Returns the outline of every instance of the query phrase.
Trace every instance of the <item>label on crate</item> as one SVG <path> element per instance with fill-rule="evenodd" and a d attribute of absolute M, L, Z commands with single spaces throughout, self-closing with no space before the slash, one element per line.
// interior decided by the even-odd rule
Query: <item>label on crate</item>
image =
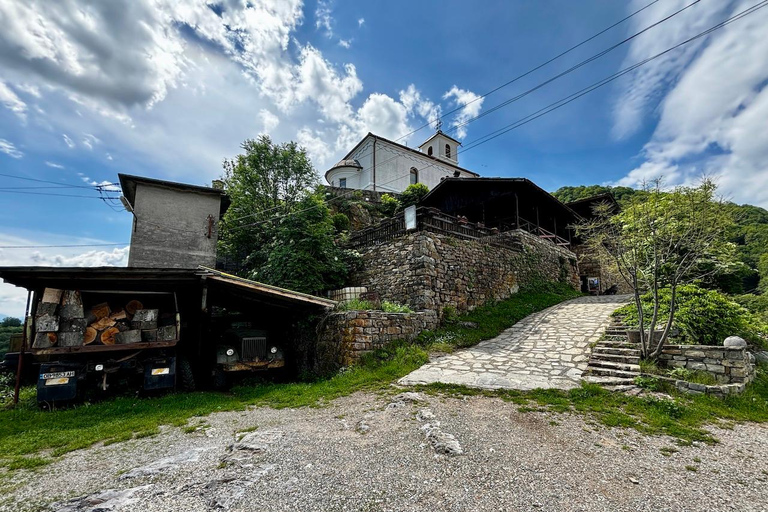
<path fill-rule="evenodd" d="M 163 375 L 167 375 L 171 372 L 169 368 L 155 368 L 151 370 L 151 374 L 154 376 Z"/>
<path fill-rule="evenodd" d="M 63 372 L 44 373 L 40 375 L 40 380 L 47 380 L 64 378 L 75 377 L 75 371 L 65 371 Z"/>

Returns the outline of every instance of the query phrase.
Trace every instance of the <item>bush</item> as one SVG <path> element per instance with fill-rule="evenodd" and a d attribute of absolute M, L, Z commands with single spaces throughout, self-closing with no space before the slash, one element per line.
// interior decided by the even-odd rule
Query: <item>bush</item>
<path fill-rule="evenodd" d="M 332 221 L 337 234 L 349 230 L 350 226 L 350 220 L 348 216 L 343 213 L 337 213 L 332 216 Z"/>
<path fill-rule="evenodd" d="M 381 305 L 381 309 L 385 312 L 392 313 L 411 313 L 414 311 L 406 305 L 402 305 L 397 303 L 386 301 L 382 301 Z"/>
<path fill-rule="evenodd" d="M 386 215 L 390 217 L 394 215 L 398 210 L 402 206 L 399 200 L 391 195 L 387 194 L 383 194 L 381 197 L 381 206 L 382 212 Z"/>
<path fill-rule="evenodd" d="M 413 205 L 418 204 L 429 191 L 429 189 L 424 183 L 416 183 L 408 186 L 401 195 L 401 202 L 403 207 L 407 207 Z"/>
<path fill-rule="evenodd" d="M 760 295 L 746 294 L 733 297 L 733 300 L 748 310 L 757 317 L 764 323 L 768 323 L 768 295 Z"/>
<path fill-rule="evenodd" d="M 694 285 L 678 286 L 676 301 L 676 311 L 673 323 L 681 332 L 676 341 L 686 344 L 721 345 L 726 336 L 739 335 L 754 344 L 764 346 L 768 330 L 766 325 L 746 309 L 717 291 L 704 289 Z M 670 288 L 664 288 L 659 291 L 662 304 L 659 313 L 659 324 L 663 326 L 669 315 Z M 637 311 L 633 303 L 618 310 L 616 314 L 624 317 L 629 326 L 639 326 Z M 645 317 L 649 320 L 652 313 L 652 296 L 649 292 L 641 297 Z"/>

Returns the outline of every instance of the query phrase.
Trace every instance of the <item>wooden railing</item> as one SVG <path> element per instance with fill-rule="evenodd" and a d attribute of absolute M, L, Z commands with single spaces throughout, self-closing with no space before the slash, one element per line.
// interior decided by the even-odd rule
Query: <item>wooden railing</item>
<path fill-rule="evenodd" d="M 500 226 L 501 229 L 485 227 L 481 224 L 471 223 L 461 218 L 448 215 L 435 208 L 417 208 L 416 215 L 416 231 L 426 231 L 484 243 L 517 250 L 522 248 L 519 242 L 512 241 L 509 237 L 499 236 L 503 232 L 521 229 L 558 245 L 567 247 L 571 244 L 566 240 L 524 219 L 520 219 L 519 223 L 514 222 Z M 347 245 L 351 248 L 358 248 L 385 243 L 406 233 L 404 214 L 400 213 L 395 217 L 383 221 L 378 225 L 353 233 Z"/>

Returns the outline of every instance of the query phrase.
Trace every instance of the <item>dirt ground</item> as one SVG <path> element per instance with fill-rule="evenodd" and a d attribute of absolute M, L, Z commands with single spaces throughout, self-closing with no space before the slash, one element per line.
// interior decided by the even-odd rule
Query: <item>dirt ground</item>
<path fill-rule="evenodd" d="M 452 398 L 409 394 L 402 396 L 357 393 L 321 408 L 283 409 L 256 408 L 245 412 L 218 413 L 199 420 L 200 428 L 190 434 L 179 428 L 166 428 L 157 436 L 74 452 L 37 471 L 16 473 L 12 486 L 0 500 L 0 510 L 80 512 L 113 511 L 404 511 L 676 511 L 768 511 L 768 426 L 742 423 L 731 430 L 713 430 L 720 444 L 680 446 L 669 438 L 644 436 L 633 430 L 604 428 L 579 415 L 518 411 L 518 405 L 489 397 Z"/>

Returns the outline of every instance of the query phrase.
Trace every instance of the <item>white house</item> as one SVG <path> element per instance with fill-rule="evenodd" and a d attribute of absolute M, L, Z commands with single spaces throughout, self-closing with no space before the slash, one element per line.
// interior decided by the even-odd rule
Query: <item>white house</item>
<path fill-rule="evenodd" d="M 439 130 L 416 149 L 411 148 L 376 135 L 369 133 L 338 163 L 326 172 L 325 177 L 329 184 L 334 187 L 400 193 L 410 184 L 423 183 L 431 190 L 445 177 L 478 177 L 479 175 L 458 165 L 458 147 L 462 144 Z"/>

